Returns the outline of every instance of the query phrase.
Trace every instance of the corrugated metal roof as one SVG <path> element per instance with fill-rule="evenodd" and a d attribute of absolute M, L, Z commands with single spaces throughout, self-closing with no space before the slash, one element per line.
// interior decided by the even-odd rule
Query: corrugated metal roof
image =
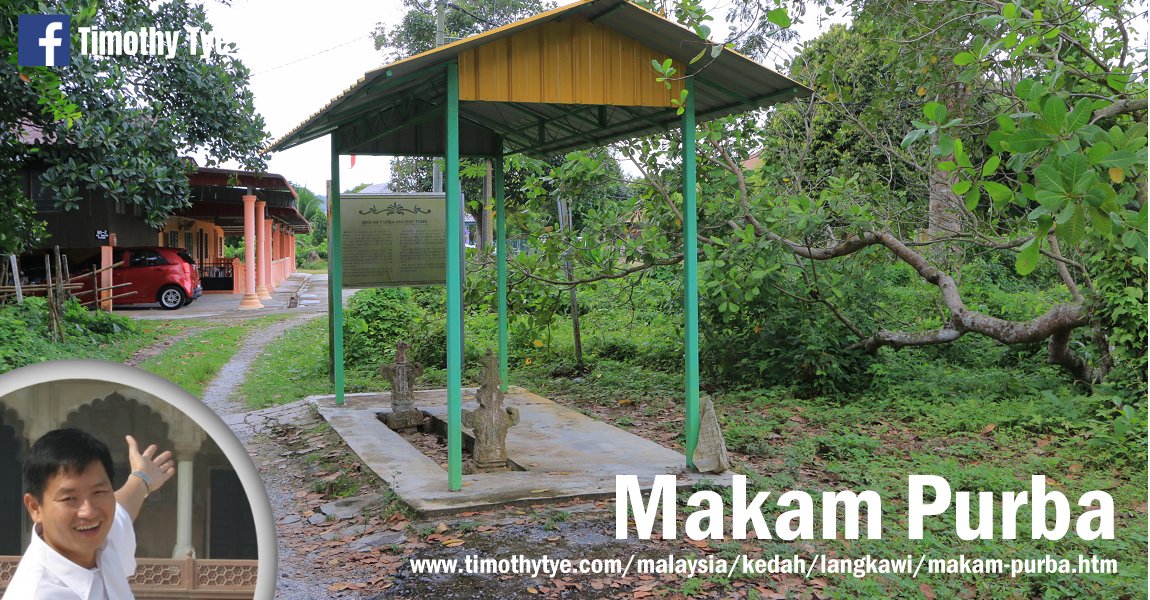
<path fill-rule="evenodd" d="M 361 80 L 267 149 L 273 151 L 287 149 L 339 130 L 337 150 L 342 154 L 443 155 L 445 143 L 446 65 L 464 52 L 550 22 L 576 18 L 611 29 L 685 65 L 703 48 L 703 42 L 690 30 L 624 0 L 583 0 L 386 65 L 366 74 Z M 681 119 L 674 108 L 663 107 L 476 101 L 460 101 L 460 155 L 485 156 L 523 152 L 537 156 L 547 156 L 647 134 L 680 128 Z M 808 88 L 726 48 L 712 60 L 708 56 L 687 69 L 695 78 L 695 101 L 698 122 L 747 111 L 811 94 Z M 568 72 L 557 68 L 561 77 Z"/>

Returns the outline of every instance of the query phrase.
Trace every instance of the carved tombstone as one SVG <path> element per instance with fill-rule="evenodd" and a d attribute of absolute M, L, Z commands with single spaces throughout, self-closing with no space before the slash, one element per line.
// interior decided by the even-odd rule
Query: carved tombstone
<path fill-rule="evenodd" d="M 423 374 L 424 368 L 419 362 L 407 362 L 407 351 L 411 346 L 400 340 L 397 344 L 394 364 L 380 366 L 380 371 L 382 376 L 391 383 L 391 402 L 392 412 L 386 416 L 386 423 L 391 429 L 396 430 L 413 427 L 421 425 L 424 419 L 424 414 L 414 406 L 414 386 L 415 378 Z"/>
<path fill-rule="evenodd" d="M 509 428 L 519 423 L 520 418 L 518 409 L 513 407 L 503 407 L 504 396 L 502 392 L 498 360 L 489 348 L 483 359 L 484 368 L 481 377 L 481 385 L 475 396 L 479 406 L 476 410 L 464 410 L 462 414 L 462 424 L 473 429 L 473 433 L 475 441 L 472 453 L 472 473 L 507 470 L 506 436 Z"/>
<path fill-rule="evenodd" d="M 698 472 L 711 473 L 721 473 L 730 469 L 730 463 L 728 454 L 711 397 L 704 395 L 701 400 L 701 415 L 699 435 L 693 458 L 693 463 Z"/>

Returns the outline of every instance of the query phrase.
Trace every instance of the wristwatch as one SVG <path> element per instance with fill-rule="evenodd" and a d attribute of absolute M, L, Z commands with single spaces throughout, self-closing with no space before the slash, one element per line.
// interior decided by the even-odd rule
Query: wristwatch
<path fill-rule="evenodd" d="M 142 471 L 138 470 L 137 471 L 133 471 L 130 475 L 138 477 L 144 484 L 146 488 L 145 499 L 150 495 L 152 484 L 152 480 L 150 476 L 146 473 Z"/>

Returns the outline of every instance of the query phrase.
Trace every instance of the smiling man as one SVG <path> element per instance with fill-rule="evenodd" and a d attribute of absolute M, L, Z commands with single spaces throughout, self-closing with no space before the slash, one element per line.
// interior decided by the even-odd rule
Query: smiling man
<path fill-rule="evenodd" d="M 132 473 L 118 490 L 112 487 L 113 464 L 108 447 L 93 436 L 76 429 L 59 429 L 47 433 L 33 444 L 24 466 L 24 503 L 35 526 L 28 546 L 2 600 L 129 600 L 134 598 L 127 581 L 136 570 L 134 520 L 147 496 L 161 487 L 175 472 L 171 451 L 156 455 L 157 447 L 153 444 L 141 453 L 133 436 L 126 436 Z"/>

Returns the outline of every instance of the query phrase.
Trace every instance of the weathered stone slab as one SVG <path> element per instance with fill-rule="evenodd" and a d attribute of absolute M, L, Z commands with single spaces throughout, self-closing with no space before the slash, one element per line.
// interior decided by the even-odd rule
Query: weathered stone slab
<path fill-rule="evenodd" d="M 656 474 L 676 474 L 678 486 L 687 488 L 704 481 L 718 485 L 730 485 L 730 473 L 715 475 L 686 472 L 684 455 L 520 388 L 512 386 L 505 397 L 520 409 L 521 420 L 507 440 L 507 458 L 528 470 L 464 475 L 462 490 L 449 491 L 447 471 L 375 417 L 389 406 L 387 394 L 345 394 L 345 405 L 335 407 L 334 396 L 309 397 L 325 420 L 338 432 L 351 450 L 407 504 L 425 516 L 443 515 L 511 504 L 532 504 L 547 500 L 614 498 L 616 475 L 636 475 L 641 488 L 648 491 Z M 447 390 L 416 390 L 417 403 L 430 415 L 447 422 Z M 462 390 L 464 399 L 477 392 L 476 388 Z M 464 427 L 464 436 L 472 433 Z"/>
<path fill-rule="evenodd" d="M 397 344 L 394 364 L 380 366 L 380 373 L 391 384 L 391 412 L 385 415 L 386 424 L 393 430 L 398 430 L 420 426 L 424 420 L 424 414 L 414 406 L 414 397 L 415 378 L 423 374 L 424 368 L 420 363 L 407 361 L 407 350 L 411 347 L 401 340 Z"/>
<path fill-rule="evenodd" d="M 502 383 L 499 373 L 498 359 L 489 347 L 483 359 L 482 383 L 476 394 L 475 398 L 479 406 L 476 410 L 462 410 L 462 425 L 473 429 L 475 442 L 472 451 L 472 458 L 469 473 L 487 473 L 507 470 L 507 460 L 506 439 L 509 428 L 519 423 L 520 417 L 517 407 L 503 407 L 504 397 L 501 389 Z"/>

